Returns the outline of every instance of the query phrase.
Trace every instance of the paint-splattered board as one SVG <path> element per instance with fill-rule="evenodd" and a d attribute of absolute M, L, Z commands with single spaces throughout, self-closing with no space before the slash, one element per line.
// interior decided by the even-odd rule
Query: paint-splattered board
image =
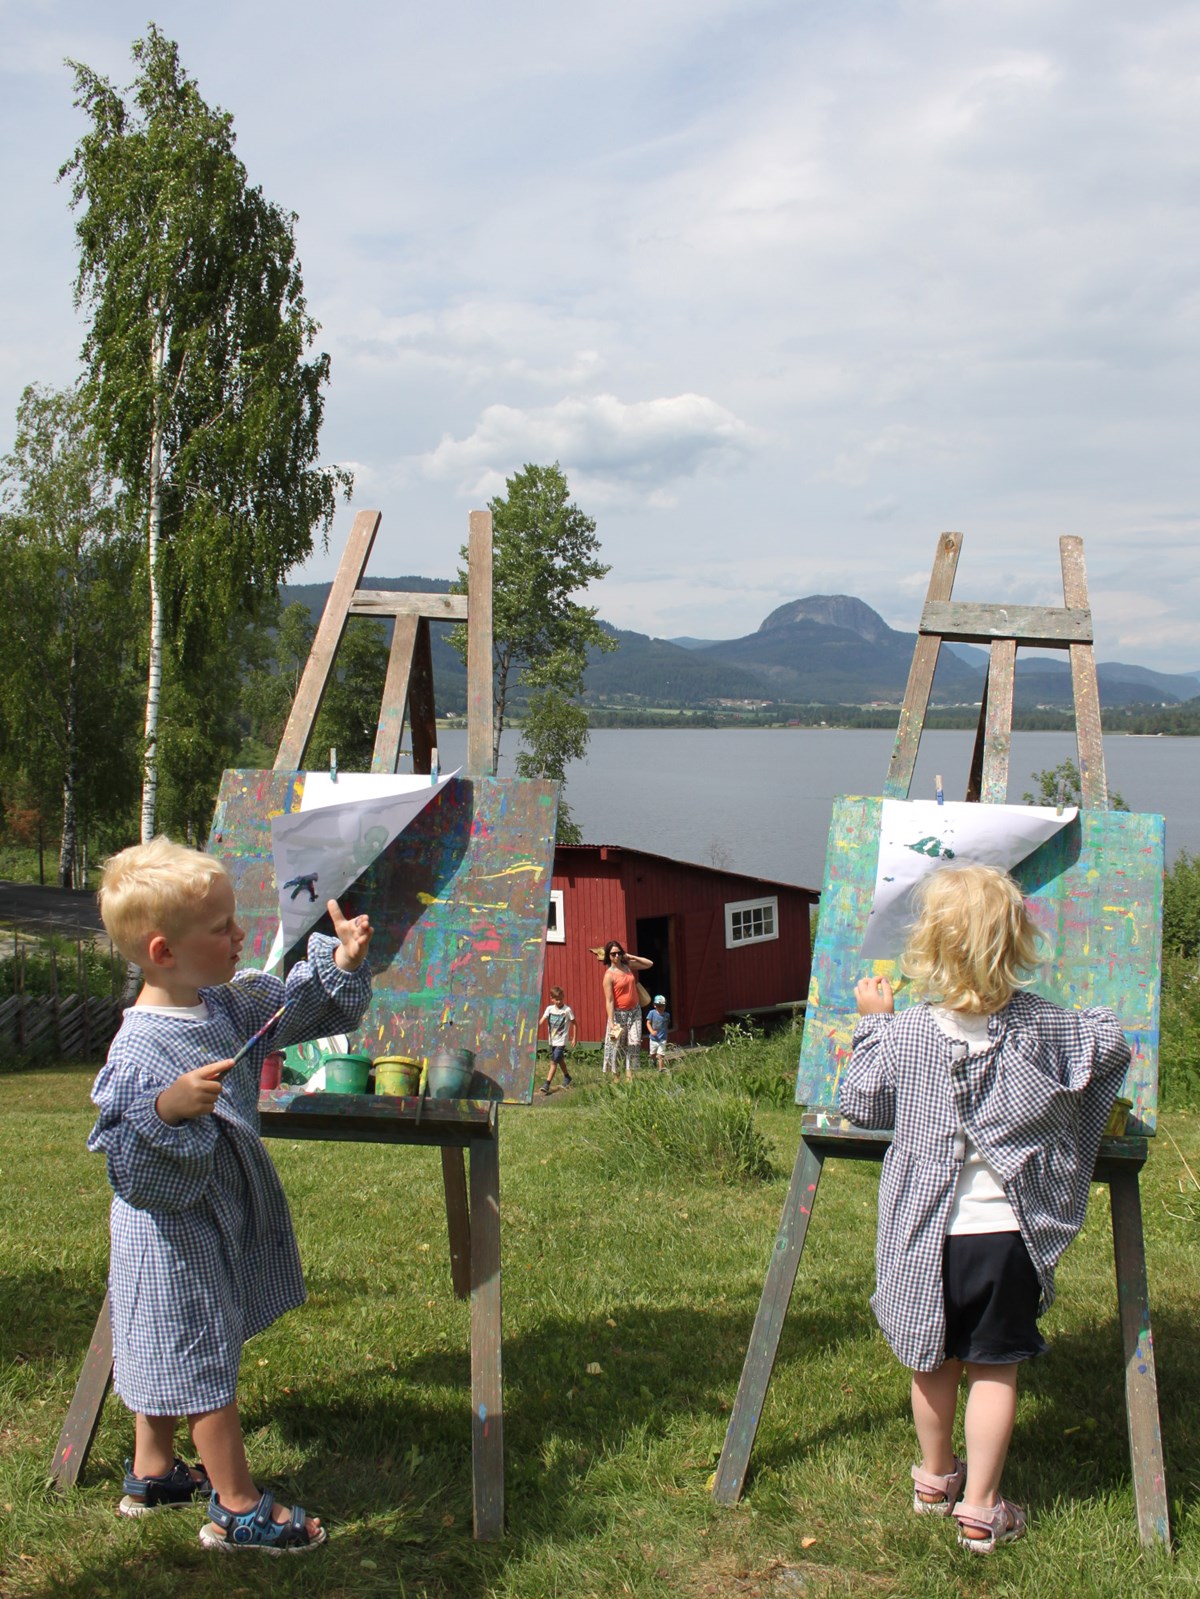
<path fill-rule="evenodd" d="M 343 897 L 343 910 L 369 914 L 375 929 L 369 958 L 375 986 L 370 1010 L 349 1046 L 372 1054 L 429 1058 L 441 1048 L 471 1048 L 493 1097 L 525 1104 L 531 1102 L 558 796 L 556 783 L 487 778 L 455 779 L 385 851 Z M 222 779 L 208 846 L 229 868 L 247 937 L 243 959 L 248 966 L 264 964 L 278 923 L 278 899 L 271 852 L 271 817 L 299 809 L 305 773 L 227 770 Z"/>
<path fill-rule="evenodd" d="M 1118 1014 L 1134 1054 L 1122 1093 L 1134 1103 L 1128 1134 L 1151 1135 L 1156 1127 L 1157 1102 L 1164 826 L 1161 816 L 1085 810 L 1069 826 L 1014 869 L 1053 958 L 1032 988 L 1058 1003 L 1077 1008 L 1106 1004 Z M 854 984 L 866 970 L 901 981 L 892 961 L 864 961 L 858 953 L 871 906 L 877 866 L 881 799 L 843 796 L 834 803 L 795 1100 L 813 1111 L 836 1106 L 838 1078 L 848 1058 L 855 1024 Z M 897 1009 L 909 1002 L 908 990 L 900 988 Z"/>

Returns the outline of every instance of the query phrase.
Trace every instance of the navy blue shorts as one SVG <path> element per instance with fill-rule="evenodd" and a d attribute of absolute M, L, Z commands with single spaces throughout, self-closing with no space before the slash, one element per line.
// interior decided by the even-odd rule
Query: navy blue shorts
<path fill-rule="evenodd" d="M 551 1059 L 553 1063 L 560 1066 L 563 1064 L 565 1052 L 565 1046 L 551 1046 L 550 1051 Z"/>
<path fill-rule="evenodd" d="M 1035 1357 L 1048 1349 L 1037 1327 L 1040 1287 L 1035 1269 L 1019 1231 L 982 1234 L 948 1234 L 943 1251 L 943 1281 L 946 1321 L 945 1358 L 988 1364 L 1011 1364 Z"/>

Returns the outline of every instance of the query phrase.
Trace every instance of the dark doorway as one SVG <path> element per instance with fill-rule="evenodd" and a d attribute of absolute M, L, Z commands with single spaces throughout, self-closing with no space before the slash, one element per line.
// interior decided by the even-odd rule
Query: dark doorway
<path fill-rule="evenodd" d="M 668 916 L 640 919 L 636 921 L 636 941 L 633 952 L 654 962 L 652 969 L 642 975 L 642 980 L 652 997 L 660 993 L 664 994 L 674 1023 L 678 1026 L 679 1006 L 682 1001 L 680 996 L 674 994 L 672 984 L 672 918 Z"/>

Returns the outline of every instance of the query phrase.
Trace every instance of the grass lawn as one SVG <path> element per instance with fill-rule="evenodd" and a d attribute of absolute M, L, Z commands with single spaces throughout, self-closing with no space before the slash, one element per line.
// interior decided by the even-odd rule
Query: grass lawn
<path fill-rule="evenodd" d="M 209 1556 L 198 1546 L 199 1510 L 127 1522 L 114 1511 L 133 1426 L 118 1401 L 110 1399 L 82 1484 L 65 1500 L 45 1491 L 47 1469 L 104 1287 L 109 1192 L 101 1159 L 85 1154 L 92 1067 L 72 1066 L 0 1076 L 0 1591 L 6 1597 L 245 1595 L 662 1596 L 1120 1596 L 1200 1593 L 1200 1200 L 1169 1140 L 1160 1136 L 1142 1183 L 1175 1555 L 1146 1555 L 1136 1540 L 1106 1190 L 1095 1189 L 1087 1228 L 1060 1268 L 1060 1300 L 1043 1324 L 1052 1352 L 1027 1370 L 1005 1488 L 1031 1511 L 1028 1539 L 985 1560 L 957 1551 L 950 1525 L 910 1514 L 908 1382 L 877 1334 L 869 1309 L 877 1168 L 848 1161 L 828 1163 L 742 1505 L 719 1510 L 705 1486 L 717 1461 L 795 1150 L 797 1113 L 758 1111 L 778 1172 L 773 1179 L 725 1185 L 694 1171 L 624 1164 L 609 1092 L 583 1064 L 576 1090 L 501 1116 L 508 1536 L 489 1546 L 471 1539 L 467 1308 L 451 1297 L 437 1151 L 271 1142 L 292 1203 L 309 1284 L 310 1302 L 247 1346 L 241 1394 L 252 1464 L 262 1482 L 327 1519 L 332 1539 L 314 1555 L 280 1560 Z M 1193 1169 L 1200 1170 L 1200 1117 L 1179 1111 L 1164 1120 Z M 658 1079 L 640 1091 L 669 1095 L 673 1079 Z"/>

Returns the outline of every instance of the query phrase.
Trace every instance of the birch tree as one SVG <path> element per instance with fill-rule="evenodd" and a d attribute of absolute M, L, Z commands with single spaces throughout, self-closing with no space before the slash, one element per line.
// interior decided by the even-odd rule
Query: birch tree
<path fill-rule="evenodd" d="M 83 352 L 96 422 L 108 467 L 118 476 L 145 529 L 149 600 L 141 826 L 143 840 L 154 833 L 163 670 L 197 661 L 233 618 L 252 616 L 292 565 L 310 553 L 316 531 L 326 539 L 339 489 L 350 490 L 349 473 L 316 464 L 330 360 L 309 353 L 318 328 L 307 310 L 294 236 L 295 216 L 266 200 L 235 153 L 232 116 L 207 104 L 182 68 L 176 45 L 153 26 L 131 49 L 138 74 L 124 94 L 88 66 L 74 61 L 76 100 L 91 124 L 59 175 L 70 180 L 79 251 L 76 300 L 90 318 Z"/>

